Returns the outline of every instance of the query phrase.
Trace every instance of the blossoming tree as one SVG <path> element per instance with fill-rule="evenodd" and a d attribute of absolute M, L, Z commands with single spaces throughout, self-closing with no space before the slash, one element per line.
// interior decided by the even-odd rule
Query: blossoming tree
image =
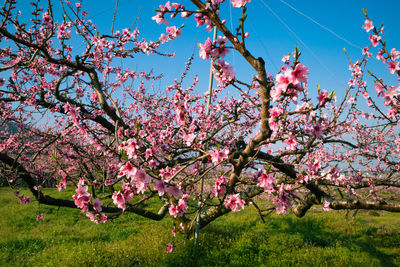
<path fill-rule="evenodd" d="M 334 93 L 307 86 L 309 68 L 301 63 L 298 49 L 284 57 L 282 67 L 276 75 L 269 75 L 264 60 L 246 49 L 246 7 L 251 0 L 191 0 L 191 6 L 168 2 L 160 6 L 153 18 L 157 24 L 166 24 L 166 30 L 155 43 L 142 38 L 138 29 L 128 28 L 108 34 L 99 33 L 79 2 L 61 1 L 62 16 L 58 22 L 51 1 L 43 8 L 36 2 L 31 3 L 32 11 L 30 20 L 21 17 L 15 0 L 6 0 L 0 11 L 0 57 L 2 77 L 0 81 L 0 163 L 1 175 L 13 189 L 22 184 L 27 185 L 36 200 L 43 204 L 81 209 L 92 221 L 101 224 L 128 211 L 155 220 L 161 220 L 168 214 L 173 217 L 177 229 L 188 234 L 194 231 L 197 217 L 201 228 L 226 213 L 254 205 L 262 219 L 273 210 L 282 215 L 291 211 L 298 216 L 304 216 L 313 205 L 321 205 L 323 209 L 370 209 L 400 212 L 397 189 L 400 185 L 397 172 L 400 167 L 399 108 L 400 85 L 387 83 L 373 73 L 365 73 L 368 60 L 374 56 L 384 64 L 395 78 L 400 78 L 399 51 L 389 48 L 382 38 L 384 31 L 383 26 L 376 27 L 366 14 L 364 29 L 369 33 L 370 44 L 364 48 L 361 60 L 350 62 L 351 78 L 341 100 Z M 169 56 L 158 51 L 163 44 L 181 36 L 182 28 L 168 25 L 178 15 L 186 19 L 195 19 L 197 26 L 210 30 L 215 26 L 221 34 L 214 41 L 209 38 L 200 44 L 199 57 L 210 61 L 218 85 L 209 96 L 211 103 L 199 92 L 197 76 L 187 88 L 183 85 L 192 64 L 192 58 L 187 62 L 185 72 L 161 92 L 154 91 L 149 84 L 163 76 L 124 68 L 116 63 L 126 59 L 135 60 L 136 54 Z M 233 68 L 224 57 L 235 49 L 254 70 L 247 80 L 239 80 Z M 243 11 L 235 32 L 227 28 L 219 7 L 225 3 Z M 51 197 L 46 193 L 52 185 L 60 191 L 72 188 L 75 193 L 66 199 Z M 373 79 L 375 92 L 364 81 L 365 74 Z M 29 203 L 31 198 L 16 192 L 21 203 Z M 224 97 L 225 90 L 237 90 L 235 97 Z M 153 198 L 151 209 L 144 208 L 141 203 Z M 359 103 L 366 101 L 368 106 L 362 111 Z M 85 46 L 76 47 L 77 40 L 83 42 Z"/>

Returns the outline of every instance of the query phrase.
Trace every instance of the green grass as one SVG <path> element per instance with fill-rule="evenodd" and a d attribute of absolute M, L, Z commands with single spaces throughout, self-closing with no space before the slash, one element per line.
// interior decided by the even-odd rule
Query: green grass
<path fill-rule="evenodd" d="M 91 222 L 77 210 L 40 205 L 40 209 L 45 215 L 41 222 L 36 222 L 38 207 L 36 201 L 29 205 L 20 205 L 11 191 L 7 188 L 0 188 L 0 266 L 162 266 L 350 266 L 400 266 L 400 214 L 381 212 L 359 212 L 355 218 L 346 220 L 343 212 L 333 212 L 323 213 L 318 209 L 314 209 L 303 218 L 297 218 L 291 215 L 281 216 L 274 215 L 266 218 L 265 225 L 257 216 L 256 210 L 249 208 L 242 212 L 229 214 L 218 219 L 201 231 L 198 246 L 194 247 L 193 240 L 185 240 L 181 237 L 173 237 L 171 233 L 171 219 L 160 222 L 156 222 L 131 214 L 126 214 L 112 222 L 102 225 L 97 225 Z M 167 243 L 174 243 L 174 252 L 168 255 L 164 252 Z"/>

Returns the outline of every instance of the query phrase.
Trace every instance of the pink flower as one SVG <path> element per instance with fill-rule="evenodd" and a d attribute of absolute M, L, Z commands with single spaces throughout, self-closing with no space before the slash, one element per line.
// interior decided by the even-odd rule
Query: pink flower
<path fill-rule="evenodd" d="M 312 131 L 315 136 L 318 137 L 322 136 L 324 128 L 320 123 L 316 123 L 314 126 Z"/>
<path fill-rule="evenodd" d="M 188 207 L 186 200 L 184 198 L 180 198 L 182 199 L 179 199 L 177 207 L 179 211 L 182 215 L 187 211 Z"/>
<path fill-rule="evenodd" d="M 221 197 L 225 194 L 226 190 L 226 177 L 224 176 L 219 176 L 213 188 L 212 189 L 212 194 L 216 197 Z"/>
<path fill-rule="evenodd" d="M 382 95 L 383 93 L 383 88 L 382 84 L 378 83 L 377 84 L 376 82 L 374 86 L 378 97 Z"/>
<path fill-rule="evenodd" d="M 176 111 L 176 118 L 177 124 L 181 126 L 185 125 L 186 121 L 185 120 L 185 112 L 178 108 Z"/>
<path fill-rule="evenodd" d="M 167 34 L 166 36 L 164 33 L 162 33 L 159 38 L 159 41 L 162 43 L 168 42 L 170 40 Z"/>
<path fill-rule="evenodd" d="M 77 195 L 73 195 L 72 197 L 74 198 L 75 204 L 78 207 L 82 209 L 82 211 L 86 211 L 88 208 L 88 204 L 92 196 L 91 194 L 87 192 L 88 188 L 88 186 L 82 186 L 82 183 L 79 183 L 77 188 L 76 191 Z"/>
<path fill-rule="evenodd" d="M 174 227 L 171 232 L 172 232 L 172 234 L 175 238 L 177 233 L 175 228 L 175 227 Z"/>
<path fill-rule="evenodd" d="M 58 185 L 55 186 L 58 188 L 58 191 L 61 191 L 66 189 L 66 179 L 67 175 L 66 174 L 63 170 L 59 170 L 59 175 L 63 176 L 62 177 L 62 179 Z"/>
<path fill-rule="evenodd" d="M 166 253 L 171 253 L 173 250 L 173 245 L 170 243 L 168 243 L 167 248 L 165 250 Z"/>
<path fill-rule="evenodd" d="M 379 49 L 379 51 L 376 56 L 376 58 L 384 63 L 386 63 L 386 58 L 382 55 L 384 54 L 384 50 L 383 49 Z"/>
<path fill-rule="evenodd" d="M 387 67 L 390 71 L 391 74 L 393 74 L 398 71 L 400 70 L 399 63 L 400 62 L 389 62 L 388 66 Z"/>
<path fill-rule="evenodd" d="M 281 60 L 284 62 L 289 61 L 290 57 L 289 55 L 284 55 L 286 56 L 283 56 Z"/>
<path fill-rule="evenodd" d="M 120 176 L 124 175 L 129 179 L 130 179 L 136 174 L 137 170 L 129 161 L 127 163 L 120 168 Z"/>
<path fill-rule="evenodd" d="M 177 37 L 181 36 L 181 31 L 182 33 L 181 29 L 180 29 L 175 26 L 170 26 L 172 27 L 167 27 L 166 30 L 169 35 L 171 38 L 171 40 L 173 40 Z"/>
<path fill-rule="evenodd" d="M 36 217 L 36 221 L 39 221 L 43 218 L 44 214 L 42 213 Z"/>
<path fill-rule="evenodd" d="M 175 205 L 171 203 L 169 209 L 169 214 L 175 218 L 178 217 L 179 212 L 176 206 Z"/>
<path fill-rule="evenodd" d="M 196 135 L 192 133 L 191 134 L 187 134 L 186 131 L 183 136 L 183 141 L 185 141 L 187 146 L 191 146 L 196 137 Z"/>
<path fill-rule="evenodd" d="M 321 90 L 318 97 L 319 105 L 319 106 L 323 107 L 325 104 L 328 98 L 328 92 L 326 90 L 322 90 L 322 92 Z"/>
<path fill-rule="evenodd" d="M 183 193 L 179 185 L 177 186 L 167 186 L 165 191 L 166 191 L 168 195 L 174 197 L 176 199 L 177 199 L 183 195 Z"/>
<path fill-rule="evenodd" d="M 107 222 L 107 218 L 108 219 L 106 215 L 103 213 L 100 215 L 100 222 L 103 223 Z"/>
<path fill-rule="evenodd" d="M 384 95 L 385 98 L 391 100 L 395 97 L 399 96 L 400 95 L 399 90 L 400 92 L 400 84 L 396 89 L 394 86 L 390 86 Z"/>
<path fill-rule="evenodd" d="M 380 39 L 381 41 L 381 36 L 375 35 L 371 35 L 370 34 L 369 39 L 374 47 L 376 47 L 379 43 Z"/>
<path fill-rule="evenodd" d="M 226 44 L 228 40 L 226 37 L 222 36 L 218 36 L 215 42 L 215 46 L 216 45 L 218 44 L 219 46 L 212 50 L 211 53 L 212 56 L 217 59 L 218 58 L 224 58 L 225 56 L 229 51 L 229 49 L 225 47 Z"/>
<path fill-rule="evenodd" d="M 249 2 L 251 2 L 251 0 L 231 0 L 231 2 L 234 8 L 240 8 L 244 6 Z"/>
<path fill-rule="evenodd" d="M 160 5 L 159 8 L 161 12 L 158 12 L 157 15 L 152 17 L 152 20 L 155 20 L 157 24 L 159 24 L 163 23 L 167 25 L 169 24 L 169 22 L 165 20 L 164 16 L 164 12 L 166 11 L 170 11 L 171 9 L 170 3 L 169 1 L 164 5 L 166 6 Z"/>
<path fill-rule="evenodd" d="M 139 182 L 142 183 L 147 183 L 151 181 L 151 177 L 141 168 L 141 169 L 136 171 L 134 175 L 131 177 L 133 181 Z"/>
<path fill-rule="evenodd" d="M 400 56 L 400 51 L 398 51 L 394 48 L 392 48 L 390 54 L 391 58 L 393 61 L 399 58 Z M 1 86 L 1 81 L 0 84 Z"/>
<path fill-rule="evenodd" d="M 126 209 L 125 198 L 123 194 L 119 191 L 118 192 L 114 192 L 113 197 L 112 195 L 113 203 L 118 206 L 117 207 L 122 209 L 124 211 Z"/>
<path fill-rule="evenodd" d="M 270 116 L 276 118 L 280 116 L 283 112 L 283 108 L 281 107 L 274 107 L 269 110 Z"/>
<path fill-rule="evenodd" d="M 166 188 L 165 183 L 163 179 L 159 180 L 156 180 L 154 188 L 154 190 L 158 191 L 159 196 L 163 196 L 166 190 Z"/>
<path fill-rule="evenodd" d="M 362 27 L 362 28 L 366 30 L 366 32 L 368 32 L 374 28 L 373 23 L 372 21 L 367 19 Z"/>
<path fill-rule="evenodd" d="M 97 212 L 101 212 L 102 208 L 103 201 L 102 203 L 98 197 L 92 204 L 95 211 Z"/>
<path fill-rule="evenodd" d="M 41 185 L 37 186 L 35 185 L 33 188 L 37 191 L 41 191 L 42 187 Z"/>
<path fill-rule="evenodd" d="M 325 200 L 323 203 L 323 206 L 322 207 L 324 212 L 331 210 L 330 209 L 330 202 L 329 202 Z"/>
<path fill-rule="evenodd" d="M 23 197 L 19 197 L 19 202 L 20 204 L 24 204 L 26 205 L 31 203 L 32 201 L 32 200 L 28 195 L 27 197 L 21 196 Z"/>
<path fill-rule="evenodd" d="M 274 102 L 278 101 L 282 93 L 282 89 L 277 87 L 275 87 L 271 89 L 270 95 L 271 97 L 273 102 Z"/>
<path fill-rule="evenodd" d="M 362 52 L 362 54 L 368 56 L 366 57 L 371 57 L 372 55 L 373 54 L 369 52 L 369 47 L 363 47 Z"/>
<path fill-rule="evenodd" d="M 114 184 L 114 180 L 112 179 L 108 179 L 104 181 L 104 185 L 106 186 L 110 186 L 110 185 Z"/>
<path fill-rule="evenodd" d="M 286 149 L 289 149 L 287 150 L 292 151 L 296 149 L 298 144 L 295 138 L 294 137 L 290 137 L 283 142 L 287 144 Z"/>
<path fill-rule="evenodd" d="M 208 60 L 211 54 L 212 42 L 210 38 L 208 38 L 205 42 L 204 44 L 199 44 L 200 47 L 199 54 L 202 59 Z"/>
<path fill-rule="evenodd" d="M 266 192 L 269 194 L 270 194 L 276 191 L 275 190 L 274 186 L 276 182 L 276 180 L 274 177 L 270 176 L 268 176 L 264 171 L 261 176 L 258 179 L 259 183 L 256 185 L 259 187 L 263 187 L 265 192 Z"/>
<path fill-rule="evenodd" d="M 224 203 L 226 207 L 231 209 L 233 211 L 239 211 L 242 209 L 244 209 L 244 200 L 242 200 L 239 196 L 239 194 L 234 194 L 236 195 L 230 195 L 226 198 L 225 203 Z"/>
<path fill-rule="evenodd" d="M 212 67 L 214 72 L 216 81 L 220 83 L 222 86 L 226 87 L 229 83 L 235 79 L 235 75 L 236 75 L 229 63 L 224 60 L 218 60 Z"/>
<path fill-rule="evenodd" d="M 222 151 L 215 150 L 211 152 L 210 153 L 212 159 L 212 163 L 214 164 L 218 164 L 220 162 L 228 158 L 229 154 L 229 150 L 227 149 L 220 150 Z"/>
<path fill-rule="evenodd" d="M 152 159 L 151 161 L 150 159 L 149 166 L 149 167 L 153 169 L 157 167 L 159 164 L 156 160 Z"/>
<path fill-rule="evenodd" d="M 306 83 L 307 81 L 307 76 L 309 73 L 309 68 L 305 66 L 302 64 L 297 64 L 294 70 L 291 71 L 292 79 L 291 79 L 293 84 L 302 83 Z"/>
<path fill-rule="evenodd" d="M 286 92 L 288 86 L 292 81 L 292 77 L 291 72 L 290 70 L 286 70 L 284 73 L 280 73 L 276 75 L 275 79 L 276 83 L 275 84 L 275 88 L 280 92 Z M 271 95 L 272 97 L 272 92 Z"/>
<path fill-rule="evenodd" d="M 43 24 L 45 24 L 47 26 L 51 26 L 52 24 L 52 18 L 50 17 L 48 12 L 46 12 L 42 14 Z"/>
<path fill-rule="evenodd" d="M 171 204 L 169 208 L 169 212 L 171 216 L 178 217 L 184 216 L 183 215 L 186 211 L 187 213 L 188 206 L 187 201 L 188 195 L 183 195 L 183 197 L 178 201 L 177 205 L 176 205 L 172 203 Z"/>

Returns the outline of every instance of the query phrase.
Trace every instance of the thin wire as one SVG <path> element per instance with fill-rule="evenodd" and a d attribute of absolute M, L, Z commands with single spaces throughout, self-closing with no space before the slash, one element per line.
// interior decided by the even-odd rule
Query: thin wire
<path fill-rule="evenodd" d="M 303 45 L 306 49 L 313 57 L 332 77 L 336 82 L 342 86 L 344 85 L 337 77 L 334 73 L 330 71 L 330 70 L 318 57 L 302 40 L 283 20 L 266 4 L 264 0 L 261 0 L 261 3 L 275 16 L 288 32 L 291 36 L 292 36 Z"/>
<path fill-rule="evenodd" d="M 361 50 L 362 50 L 362 48 L 354 44 L 345 38 L 341 36 L 335 32 L 331 29 L 323 25 L 315 20 L 309 16 L 305 14 L 291 5 L 285 1 L 283 0 L 278 0 L 296 12 L 305 17 L 314 23 L 332 34 L 336 37 L 346 42 L 352 46 Z"/>
<path fill-rule="evenodd" d="M 100 11 L 100 12 L 95 14 L 95 15 L 88 17 L 88 19 L 92 19 L 97 17 L 109 11 L 114 9 L 116 7 L 114 6 L 109 8 L 102 10 L 104 11 Z M 132 2 L 128 0 L 126 1 L 125 1 L 118 5 L 121 6 L 130 2 Z"/>
<path fill-rule="evenodd" d="M 269 59 L 271 63 L 274 68 L 274 70 L 276 73 L 279 69 L 274 62 L 267 48 L 261 40 L 254 26 L 249 19 L 249 24 L 256 36 L 256 38 L 266 53 L 268 58 Z"/>
<path fill-rule="evenodd" d="M 232 6 L 229 2 L 230 13 L 230 17 L 231 31 L 233 35 L 233 21 L 232 10 Z M 235 57 L 235 50 L 232 49 L 233 63 L 233 68 L 235 69 L 236 62 Z"/>

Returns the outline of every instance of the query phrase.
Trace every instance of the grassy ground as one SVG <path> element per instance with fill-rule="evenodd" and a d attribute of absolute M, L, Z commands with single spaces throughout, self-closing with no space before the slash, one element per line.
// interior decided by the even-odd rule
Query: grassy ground
<path fill-rule="evenodd" d="M 154 222 L 132 214 L 127 214 L 112 222 L 104 225 L 96 225 L 83 216 L 79 211 L 63 208 L 40 206 L 41 211 L 45 214 L 41 222 L 36 222 L 37 206 L 36 201 L 29 205 L 19 205 L 17 199 L 8 188 L 0 188 L 0 266 L 163 266 L 400 266 L 400 214 L 381 212 L 359 212 L 353 220 L 346 220 L 343 212 L 333 212 L 323 213 L 316 209 L 300 219 L 291 215 L 267 217 L 264 225 L 251 207 L 240 213 L 232 213 L 219 219 L 201 231 L 199 245 L 196 249 L 191 240 L 185 240 L 181 237 L 173 237 L 171 233 L 171 221 Z M 175 245 L 174 252 L 170 254 L 164 252 L 167 242 Z"/>

